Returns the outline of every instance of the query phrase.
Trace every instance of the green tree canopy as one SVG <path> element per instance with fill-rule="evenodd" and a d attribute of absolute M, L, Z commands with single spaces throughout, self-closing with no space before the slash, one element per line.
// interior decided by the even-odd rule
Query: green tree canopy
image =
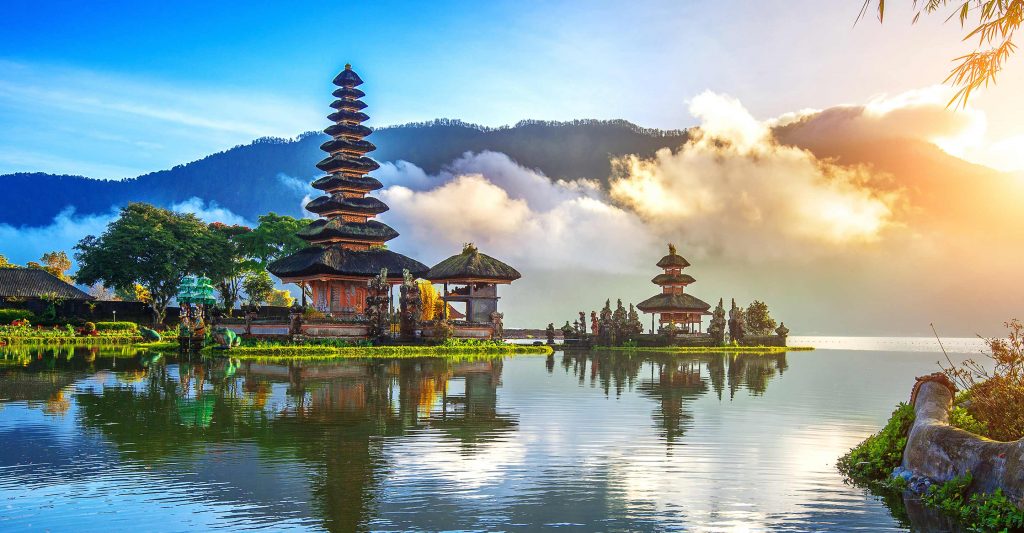
<path fill-rule="evenodd" d="M 78 243 L 75 256 L 79 263 L 78 282 L 89 285 L 100 282 L 123 293 L 133 292 L 138 283 L 150 293 L 154 324 L 162 323 L 167 307 L 183 277 L 189 273 L 206 274 L 210 269 L 210 249 L 216 242 L 207 226 L 193 214 L 181 214 L 143 203 L 131 203 L 121 210 L 120 218 L 110 223 L 102 236 L 87 236 Z"/>
<path fill-rule="evenodd" d="M 747 308 L 744 316 L 746 323 L 746 332 L 751 335 L 771 335 L 777 326 L 776 322 L 770 315 L 768 307 L 763 301 L 754 300 Z"/>
<path fill-rule="evenodd" d="M 272 295 L 275 288 L 274 283 L 267 271 L 263 270 L 257 270 L 248 274 L 243 283 L 243 287 L 247 295 L 250 305 L 260 305 L 266 303 Z"/>
<path fill-rule="evenodd" d="M 308 243 L 295 235 L 308 224 L 308 221 L 270 212 L 260 217 L 258 226 L 251 231 L 237 236 L 243 254 L 258 263 L 260 267 L 265 269 L 268 264 L 275 260 L 307 247 Z"/>
<path fill-rule="evenodd" d="M 230 226 L 217 222 L 209 225 L 213 245 L 210 251 L 208 276 L 212 280 L 229 315 L 238 301 L 244 279 L 247 274 L 261 268 L 257 262 L 246 255 L 246 247 L 243 243 L 246 236 L 254 231 L 247 227 L 235 225 Z"/>

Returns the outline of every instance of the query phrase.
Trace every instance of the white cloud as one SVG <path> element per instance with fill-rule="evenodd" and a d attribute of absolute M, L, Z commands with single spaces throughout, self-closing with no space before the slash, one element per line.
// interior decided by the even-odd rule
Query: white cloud
<path fill-rule="evenodd" d="M 109 223 L 116 219 L 119 214 L 115 211 L 105 214 L 77 216 L 73 208 L 67 208 L 57 215 L 50 225 L 41 227 L 16 227 L 0 224 L 0 255 L 5 255 L 12 263 L 23 264 L 29 261 L 38 261 L 43 253 L 51 251 L 66 251 L 69 257 L 73 257 L 73 248 L 85 235 L 100 235 Z"/>
<path fill-rule="evenodd" d="M 659 246 L 636 215 L 611 204 L 595 184 L 583 181 L 553 181 L 538 172 L 523 168 L 503 154 L 486 152 L 479 154 L 468 154 L 455 161 L 439 175 L 427 178 L 437 185 L 429 190 L 418 190 L 402 185 L 394 185 L 382 191 L 380 196 L 391 208 L 384 219 L 404 234 L 393 246 L 422 259 L 434 261 L 459 251 L 463 243 L 474 242 L 485 253 L 502 259 L 521 269 L 579 269 L 597 272 L 635 271 L 640 265 L 636 260 L 643 250 Z M 410 164 L 402 165 L 414 184 L 422 184 L 423 171 Z M 394 174 L 395 183 L 405 183 L 400 174 Z"/>
<path fill-rule="evenodd" d="M 893 221 L 894 197 L 871 188 L 872 177 L 865 169 L 841 166 L 826 160 L 820 160 L 807 150 L 779 144 L 772 135 L 771 123 L 755 120 L 737 100 L 707 92 L 692 100 L 690 112 L 703 121 L 688 143 L 675 152 L 663 148 L 649 161 L 631 155 L 616 162 L 620 174 L 611 181 L 611 198 L 633 210 L 662 235 L 681 234 L 683 243 L 717 255 L 771 257 L 806 250 L 809 245 L 824 246 L 876 241 Z"/>
<path fill-rule="evenodd" d="M 171 205 L 169 210 L 180 213 L 190 213 L 195 215 L 206 223 L 220 222 L 227 225 L 238 225 L 252 227 L 256 225 L 227 209 L 220 206 L 215 202 L 211 201 L 208 204 L 198 197 L 192 197 L 187 200 L 177 203 Z"/>

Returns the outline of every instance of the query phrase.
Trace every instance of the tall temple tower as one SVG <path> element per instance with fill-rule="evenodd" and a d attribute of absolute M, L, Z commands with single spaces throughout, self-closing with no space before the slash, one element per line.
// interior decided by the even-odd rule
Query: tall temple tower
<path fill-rule="evenodd" d="M 373 131 L 363 124 L 370 117 L 362 111 L 367 105 L 360 100 L 366 93 L 356 88 L 364 82 L 349 65 L 332 81 L 338 88 L 332 93 L 337 99 L 330 105 L 335 111 L 327 117 L 334 123 L 323 131 L 333 138 L 320 145 L 327 157 L 315 165 L 327 174 L 314 181 L 312 186 L 326 193 L 306 204 L 306 209 L 320 217 L 298 232 L 297 236 L 311 243 L 309 247 L 269 264 L 268 270 L 286 283 L 296 283 L 311 292 L 313 307 L 335 316 L 355 318 L 363 313 L 366 303 L 367 281 L 386 267 L 391 284 L 401 283 L 404 268 L 415 277 L 423 276 L 429 269 L 420 262 L 387 249 L 384 243 L 398 236 L 398 232 L 374 218 L 390 209 L 382 201 L 367 194 L 383 187 L 380 181 L 366 174 L 379 168 L 379 164 L 365 155 L 376 147 L 364 138 Z"/>
<path fill-rule="evenodd" d="M 684 292 L 685 287 L 696 281 L 691 275 L 682 273 L 683 269 L 690 266 L 689 262 L 677 253 L 674 245 L 668 244 L 669 254 L 664 257 L 655 265 L 663 269 L 663 273 L 654 277 L 651 282 L 661 287 L 662 292 L 638 304 L 637 308 L 646 313 L 659 315 L 659 324 L 663 327 L 671 324 L 684 333 L 696 333 L 701 330 L 702 316 L 709 313 L 710 305 L 696 297 Z"/>

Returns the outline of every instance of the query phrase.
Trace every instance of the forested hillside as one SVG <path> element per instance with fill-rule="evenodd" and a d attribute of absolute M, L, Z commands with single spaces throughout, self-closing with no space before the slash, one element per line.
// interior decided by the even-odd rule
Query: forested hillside
<path fill-rule="evenodd" d="M 73 206 L 78 214 L 103 213 L 131 201 L 145 201 L 164 206 L 196 197 L 217 204 L 251 220 L 268 211 L 298 215 L 301 193 L 282 176 L 308 181 L 319 174 L 314 164 L 324 157 L 318 146 L 328 137 L 319 133 L 306 133 L 293 140 L 265 138 L 196 161 L 123 181 L 107 181 L 78 176 L 25 173 L 0 176 L 0 185 L 6 193 L 0 202 L 0 223 L 18 226 L 38 226 L 47 224 L 62 210 Z M 562 123 L 525 120 L 511 127 L 487 128 L 452 120 L 437 121 L 382 128 L 369 137 L 379 148 L 371 155 L 380 162 L 409 161 L 432 174 L 466 152 L 490 150 L 505 153 L 523 166 L 538 169 L 552 177 L 606 179 L 610 172 L 609 157 L 627 154 L 651 155 L 661 147 L 679 147 L 685 140 L 685 132 L 642 129 L 625 121 L 578 121 Z"/>

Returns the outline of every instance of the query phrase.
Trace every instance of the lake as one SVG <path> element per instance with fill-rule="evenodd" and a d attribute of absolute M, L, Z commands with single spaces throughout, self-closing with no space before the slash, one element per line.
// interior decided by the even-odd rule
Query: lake
<path fill-rule="evenodd" d="M 894 514 L 879 497 L 845 483 L 834 467 L 837 458 L 884 424 L 895 404 L 908 399 L 915 376 L 933 372 L 944 357 L 934 339 L 804 338 L 791 338 L 791 344 L 820 346 L 817 351 L 770 355 L 677 355 L 637 352 L 591 352 L 446 361 L 438 358 L 348 361 L 289 365 L 177 359 L 127 348 L 0 348 L 0 530 L 157 531 L 236 529 L 265 530 L 558 530 L 581 531 L 909 530 L 899 501 Z M 950 339 L 944 345 L 956 362 L 983 348 L 975 339 Z"/>

